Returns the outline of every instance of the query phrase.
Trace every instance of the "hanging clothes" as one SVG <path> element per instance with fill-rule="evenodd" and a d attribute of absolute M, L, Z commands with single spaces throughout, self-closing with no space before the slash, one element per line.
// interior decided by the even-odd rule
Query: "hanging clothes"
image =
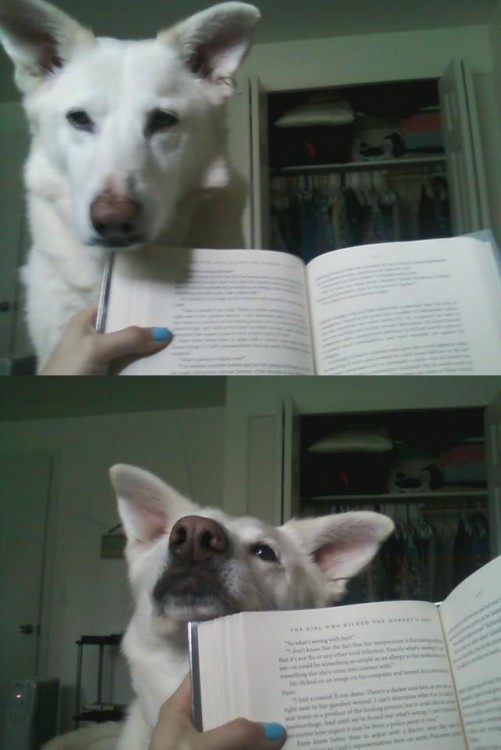
<path fill-rule="evenodd" d="M 381 170 L 367 170 L 339 173 L 288 175 L 276 175 L 271 182 L 271 211 L 272 247 L 297 255 L 307 262 L 322 253 L 340 248 L 375 243 L 449 236 L 451 232 L 447 185 L 444 172 L 436 170 L 432 173 L 415 170 L 394 174 Z"/>
<path fill-rule="evenodd" d="M 490 560 L 488 517 L 481 509 L 465 510 L 435 508 L 432 502 L 428 505 L 408 503 L 405 507 L 386 505 L 380 510 L 394 519 L 395 531 L 384 543 L 366 575 L 349 585 L 349 602 L 396 600 L 413 600 L 442 601 L 456 585 Z"/>

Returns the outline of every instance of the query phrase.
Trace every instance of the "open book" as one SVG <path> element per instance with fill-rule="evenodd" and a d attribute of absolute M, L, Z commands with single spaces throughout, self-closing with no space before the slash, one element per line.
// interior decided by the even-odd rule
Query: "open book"
<path fill-rule="evenodd" d="M 369 245 L 332 251 L 313 259 L 306 267 L 300 259 L 283 252 L 259 250 L 162 249 L 151 247 L 137 254 L 117 253 L 105 282 L 101 310 L 102 330 L 113 331 L 128 325 L 166 326 L 175 334 L 172 343 L 161 352 L 135 362 L 125 374 L 181 375 L 212 374 L 220 375 L 397 374 L 501 375 L 501 270 L 497 248 L 488 238 L 465 237 Z"/>
<path fill-rule="evenodd" d="M 397 750 L 491 750 L 501 749 L 501 557 L 497 558 L 462 582 L 439 607 L 427 602 L 401 601 L 333 607 L 328 609 L 276 612 L 246 612 L 190 626 L 194 718 L 202 729 L 209 729 L 241 715 L 257 721 L 281 721 L 288 731 L 287 750 L 306 748 L 314 750 L 355 750 L 379 748 Z"/>

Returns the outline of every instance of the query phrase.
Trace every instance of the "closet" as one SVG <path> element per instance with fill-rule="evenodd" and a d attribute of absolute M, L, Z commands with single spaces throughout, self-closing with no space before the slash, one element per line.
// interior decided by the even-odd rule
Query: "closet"
<path fill-rule="evenodd" d="M 270 247 L 299 255 L 306 262 L 324 251 L 376 242 L 437 238 L 479 230 L 490 225 L 483 163 L 472 78 L 468 68 L 463 62 L 453 61 L 441 78 L 433 78 L 274 91 L 264 91 L 256 79 L 250 83 L 252 135 L 252 240 L 255 247 Z"/>
<path fill-rule="evenodd" d="M 307 516 L 363 509 L 379 511 L 388 515 L 395 521 L 395 532 L 385 544 L 367 574 L 361 576 L 350 584 L 348 602 L 393 599 L 415 599 L 440 601 L 462 580 L 491 558 L 483 416 L 484 409 L 465 408 L 342 414 L 302 415 L 299 419 L 299 515 Z"/>
<path fill-rule="evenodd" d="M 437 80 L 426 80 L 292 92 L 268 94 L 268 121 L 270 176 L 270 241 L 272 247 L 299 255 L 307 262 L 324 251 L 368 243 L 450 236 L 451 224 L 444 143 Z"/>

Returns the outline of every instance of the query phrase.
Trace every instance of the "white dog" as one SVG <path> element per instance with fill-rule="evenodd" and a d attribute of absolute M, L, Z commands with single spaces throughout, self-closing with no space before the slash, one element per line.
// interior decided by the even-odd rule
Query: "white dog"
<path fill-rule="evenodd" d="M 127 465 L 117 465 L 111 469 L 111 478 L 117 497 L 119 514 L 127 537 L 126 555 L 135 610 L 121 645 L 129 664 L 135 696 L 124 726 L 108 724 L 71 733 L 50 742 L 47 750 L 147 750 L 161 705 L 179 685 L 188 671 L 187 624 L 190 620 L 205 620 L 244 610 L 282 610 L 323 607 L 338 601 L 345 591 L 348 581 L 370 563 L 382 543 L 393 531 L 393 522 L 384 515 L 367 511 L 351 512 L 309 519 L 291 520 L 276 529 L 252 517 L 233 517 L 216 508 L 202 508 L 147 471 Z"/>
<path fill-rule="evenodd" d="M 61 11 L 41 0 L 3 0 L 0 12 L 0 40 L 15 66 L 15 80 L 23 96 L 33 140 L 25 172 L 33 244 L 23 276 L 27 289 L 27 323 L 41 367 L 71 315 L 97 299 L 106 255 L 113 248 L 135 249 L 149 243 L 165 247 L 243 247 L 241 216 L 245 200 L 245 186 L 229 165 L 226 154 L 225 105 L 233 89 L 233 77 L 248 50 L 259 12 L 253 5 L 229 1 L 200 12 L 148 41 L 123 41 L 97 37 Z"/>

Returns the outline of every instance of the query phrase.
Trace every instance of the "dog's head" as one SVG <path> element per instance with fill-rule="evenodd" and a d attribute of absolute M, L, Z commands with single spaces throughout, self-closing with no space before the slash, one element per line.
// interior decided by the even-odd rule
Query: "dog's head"
<path fill-rule="evenodd" d="M 136 467 L 117 465 L 111 469 L 111 478 L 117 495 L 119 512 L 127 537 L 126 551 L 132 588 L 140 611 L 153 615 L 158 631 L 168 633 L 190 620 L 209 619 L 243 610 L 301 609 L 328 605 L 339 599 L 345 590 L 347 582 L 369 564 L 381 544 L 393 530 L 393 522 L 384 515 L 370 512 L 353 512 L 310 519 L 292 520 L 280 527 L 271 527 L 251 517 L 236 518 L 215 509 L 202 508 L 184 497 L 152 474 Z"/>
<path fill-rule="evenodd" d="M 42 0 L 4 0 L 0 9 L 0 40 L 15 66 L 15 80 L 22 93 L 32 132 L 34 146 L 26 177 L 31 191 L 52 202 L 83 244 L 110 247 L 133 247 L 156 240 L 169 226 L 180 200 L 192 190 L 209 185 L 213 173 L 221 182 L 221 159 L 225 142 L 223 106 L 233 87 L 233 76 L 247 52 L 259 13 L 253 5 L 228 1 L 201 12 L 147 41 L 122 41 L 98 37 L 61 11 Z"/>

